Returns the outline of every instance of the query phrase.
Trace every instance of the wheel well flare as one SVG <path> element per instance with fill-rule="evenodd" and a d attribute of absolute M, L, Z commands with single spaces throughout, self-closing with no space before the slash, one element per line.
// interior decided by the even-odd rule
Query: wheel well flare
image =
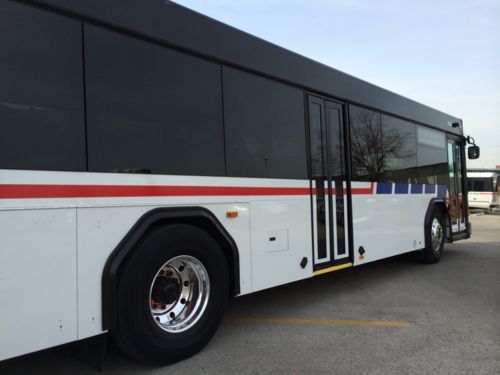
<path fill-rule="evenodd" d="M 177 207 L 175 208 L 160 208 L 149 211 L 138 220 L 116 247 L 108 258 L 102 274 L 102 320 L 103 330 L 108 330 L 117 327 L 117 299 L 120 270 L 130 256 L 135 250 L 136 244 L 159 226 L 164 226 L 174 224 L 188 224 L 202 229 L 212 236 L 222 249 L 227 263 L 231 284 L 229 289 L 232 296 L 240 293 L 239 270 L 239 256 L 236 243 L 211 211 L 202 207 Z"/>

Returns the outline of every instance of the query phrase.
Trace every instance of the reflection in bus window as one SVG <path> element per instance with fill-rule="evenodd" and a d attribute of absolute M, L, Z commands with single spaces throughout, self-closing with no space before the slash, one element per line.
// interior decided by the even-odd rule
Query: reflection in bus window
<path fill-rule="evenodd" d="M 384 180 L 389 182 L 412 183 L 416 183 L 418 178 L 417 161 L 416 138 L 416 124 L 386 115 L 382 115 L 382 128 L 384 161 Z"/>
<path fill-rule="evenodd" d="M 383 157 L 382 136 L 380 126 L 380 113 L 355 106 L 350 106 L 350 130 L 351 146 L 352 170 L 353 180 L 370 181 L 377 181 L 382 178 L 384 163 Z"/>

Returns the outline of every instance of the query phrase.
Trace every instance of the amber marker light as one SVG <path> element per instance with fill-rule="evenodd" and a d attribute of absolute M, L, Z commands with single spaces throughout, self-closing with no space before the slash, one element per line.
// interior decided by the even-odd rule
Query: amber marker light
<path fill-rule="evenodd" d="M 226 213 L 226 217 L 229 218 L 236 218 L 238 215 L 238 211 L 227 211 Z"/>

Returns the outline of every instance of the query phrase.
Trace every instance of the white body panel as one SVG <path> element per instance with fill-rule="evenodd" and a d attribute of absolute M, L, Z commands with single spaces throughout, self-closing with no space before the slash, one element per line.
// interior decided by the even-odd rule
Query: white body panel
<path fill-rule="evenodd" d="M 0 360 L 72 341 L 77 339 L 77 304 L 76 255 L 76 209 L 23 210 L 0 210 Z"/>
<path fill-rule="evenodd" d="M 235 241 L 239 251 L 240 295 L 313 276 L 313 258 L 318 264 L 316 229 L 316 200 L 311 198 L 310 182 L 306 180 L 284 180 L 214 177 L 200 177 L 0 170 L 0 360 L 102 333 L 101 298 L 101 277 L 106 260 L 133 225 L 150 210 L 161 207 L 199 206 L 211 211 Z M 353 182 L 352 204 L 353 208 L 354 266 L 424 247 L 424 218 L 429 202 L 437 194 L 393 194 L 377 195 L 374 183 Z M 333 241 L 335 248 L 326 250 L 339 257 L 334 223 Z M 238 217 L 227 218 L 227 211 L 238 211 Z M 357 256 L 360 245 L 366 250 L 364 258 Z M 262 188 L 275 190 L 268 192 L 251 195 Z M 212 192 L 214 187 L 222 187 L 221 194 Z M 303 269 L 300 264 L 304 257 L 309 261 Z M 158 188 L 167 188 L 167 194 L 158 193 Z M 336 213 L 335 199 L 331 205 Z M 226 194 L 228 188 L 234 190 Z"/>
<path fill-rule="evenodd" d="M 252 286 L 254 291 L 263 289 L 312 276 L 311 247 L 311 226 L 304 223 L 304 218 L 310 217 L 310 199 L 305 200 L 289 200 L 277 202 L 270 204 L 266 202 L 252 202 L 250 207 L 251 217 L 252 269 Z M 304 256 L 309 260 L 306 266 L 303 270 L 300 263 Z"/>
<path fill-rule="evenodd" d="M 158 207 L 197 206 L 206 208 L 212 212 L 226 229 L 238 246 L 240 265 L 240 295 L 312 276 L 312 243 L 311 238 L 309 180 L 281 180 L 209 177 L 174 176 L 0 170 L 0 185 L 23 185 L 122 186 L 170 186 L 299 188 L 307 192 L 303 195 L 187 196 L 77 197 L 56 198 L 0 199 L 0 217 L 2 221 L 0 228 L 0 290 L 4 289 L 0 306 L 0 360 L 102 333 L 101 298 L 101 277 L 105 262 L 118 243 L 143 214 Z M 13 322 L 18 320 L 20 309 L 32 318 L 32 325 L 39 325 L 37 330 L 31 330 L 32 326 L 24 324 L 26 328 L 22 336 Z M 51 322 L 64 321 L 64 330 L 50 333 Z M 39 269 L 40 257 L 52 264 L 51 268 Z M 226 211 L 238 211 L 238 218 L 226 218 Z M 38 306 L 36 315 L 26 308 L 33 302 Z M 299 264 L 303 257 L 308 257 L 308 265 L 303 270 Z M 18 289 L 18 285 L 37 285 L 31 290 Z M 20 291 L 33 299 L 28 301 L 17 297 Z M 38 214 L 44 218 L 34 226 L 31 222 Z M 14 337 L 24 344 L 11 346 Z M 37 272 L 19 272 L 24 266 Z M 270 235 L 276 237 L 277 241 L 269 242 Z M 30 335 L 38 336 L 39 340 L 30 340 Z M 65 217 L 71 212 L 71 221 Z M 20 235 L 24 240 L 17 244 Z"/>
<path fill-rule="evenodd" d="M 498 197 L 496 192 L 485 192 L 470 191 L 468 194 L 468 199 L 469 207 L 472 208 L 490 209 L 491 208 L 498 207 Z"/>
<path fill-rule="evenodd" d="M 353 219 L 354 265 L 358 265 L 423 248 L 425 244 L 424 221 L 430 200 L 437 194 L 394 194 L 394 184 L 390 194 L 353 194 L 352 199 Z M 365 249 L 364 260 L 358 256 L 358 250 L 361 245 Z M 373 187 L 373 192 L 376 192 L 376 183 Z M 356 183 L 362 187 L 362 183 Z"/>

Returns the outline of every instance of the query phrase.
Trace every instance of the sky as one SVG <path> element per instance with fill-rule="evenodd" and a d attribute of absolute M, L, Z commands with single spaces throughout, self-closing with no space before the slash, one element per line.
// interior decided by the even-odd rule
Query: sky
<path fill-rule="evenodd" d="M 242 30 L 337 69 L 462 119 L 465 134 L 474 137 L 477 145 L 481 147 L 481 159 L 468 161 L 468 167 L 479 168 L 493 168 L 500 163 L 500 0 L 423 0 L 417 1 L 395 0 L 175 0 L 180 4 Z"/>

